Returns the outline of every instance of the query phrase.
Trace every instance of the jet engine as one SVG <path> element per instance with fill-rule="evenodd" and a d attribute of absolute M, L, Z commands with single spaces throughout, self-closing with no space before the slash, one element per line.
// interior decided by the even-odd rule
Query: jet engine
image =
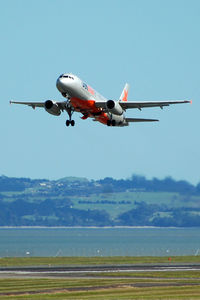
<path fill-rule="evenodd" d="M 61 111 L 57 103 L 51 100 L 47 100 L 44 105 L 45 106 L 45 110 L 49 113 L 53 115 L 58 116 L 61 114 Z"/>
<path fill-rule="evenodd" d="M 123 114 L 123 110 L 120 104 L 118 104 L 120 103 L 112 100 L 109 100 L 106 102 L 106 106 L 109 112 L 116 115 L 121 115 Z"/>

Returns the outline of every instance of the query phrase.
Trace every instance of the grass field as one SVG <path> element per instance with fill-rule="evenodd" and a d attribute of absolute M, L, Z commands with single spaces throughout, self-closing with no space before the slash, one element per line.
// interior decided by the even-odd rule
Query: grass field
<path fill-rule="evenodd" d="M 114 264 L 141 264 L 146 263 L 150 264 L 159 263 L 167 263 L 171 264 L 176 263 L 200 263 L 200 256 L 175 256 L 169 257 L 164 256 L 160 257 L 150 256 L 141 257 L 143 256 L 133 257 L 114 256 L 112 257 L 10 257 L 0 258 L 0 267 L 19 266 L 42 266 L 77 265 L 83 265 Z"/>
<path fill-rule="evenodd" d="M 154 192 L 132 191 L 125 191 L 127 192 L 111 193 L 105 193 L 93 194 L 86 196 L 69 196 L 74 208 L 86 210 L 91 209 L 102 209 L 106 211 L 112 218 L 116 218 L 120 214 L 132 209 L 135 208 L 135 202 L 144 202 L 147 204 L 157 204 L 161 205 L 163 204 L 169 207 L 195 207 L 193 208 L 199 207 L 200 196 L 187 196 L 187 197 L 175 192 Z M 16 200 L 15 196 L 21 197 L 27 201 L 37 203 L 46 200 L 47 197 L 53 201 L 62 200 L 66 200 L 66 195 L 59 195 L 53 196 L 50 194 L 41 195 L 38 190 L 30 189 L 26 189 L 25 191 L 19 192 L 2 192 L 1 195 L 5 196 L 4 201 L 11 202 Z M 106 203 L 105 201 L 114 202 L 112 203 Z M 81 203 L 83 200 L 85 203 Z M 123 203 L 124 200 L 127 203 Z M 88 201 L 91 203 L 87 203 Z"/>
<path fill-rule="evenodd" d="M 66 279 L 0 279 L 0 299 L 62 299 L 60 300 L 68 299 L 75 299 L 79 300 L 84 299 L 116 299 L 155 299 L 199 299 L 200 291 L 200 274 L 198 274 L 198 279 L 194 281 L 189 279 L 183 281 L 181 278 L 169 280 L 164 278 L 160 279 L 145 279 L 147 278 L 134 279 Z"/>
<path fill-rule="evenodd" d="M 99 194 L 97 195 L 93 194 L 86 197 L 72 197 L 71 199 L 73 203 L 73 208 L 84 209 L 86 210 L 91 208 L 100 209 L 104 209 L 109 213 L 112 218 L 117 218 L 118 214 L 123 213 L 134 208 L 135 208 L 135 201 L 140 202 L 144 201 L 148 204 L 164 204 L 168 206 L 171 206 L 173 202 L 173 207 L 178 207 L 181 203 L 179 194 L 175 193 L 159 192 L 161 193 L 147 192 L 122 192 L 120 193 Z M 102 201 L 113 201 L 113 204 L 99 203 Z M 80 201 L 91 201 L 91 204 L 81 204 Z M 122 204 L 121 201 L 127 201 L 131 203 Z"/>

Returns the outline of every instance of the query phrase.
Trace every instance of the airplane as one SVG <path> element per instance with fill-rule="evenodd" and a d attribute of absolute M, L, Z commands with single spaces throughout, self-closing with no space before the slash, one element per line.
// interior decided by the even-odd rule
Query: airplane
<path fill-rule="evenodd" d="M 10 103 L 18 104 L 22 104 L 30 106 L 34 109 L 37 107 L 42 107 L 49 113 L 58 117 L 64 110 L 68 113 L 69 119 L 66 120 L 66 126 L 74 126 L 75 122 L 72 118 L 73 112 L 78 112 L 82 113 L 82 119 L 93 118 L 93 121 L 97 121 L 105 125 L 114 127 L 116 126 L 120 127 L 127 126 L 132 122 L 149 122 L 160 121 L 155 119 L 130 118 L 125 116 L 126 109 L 137 109 L 141 110 L 148 107 L 158 107 L 162 108 L 174 104 L 191 103 L 191 101 L 185 100 L 161 101 L 127 101 L 129 88 L 129 85 L 126 83 L 119 99 L 115 100 L 107 99 L 100 94 L 78 77 L 70 73 L 64 73 L 58 77 L 56 84 L 57 88 L 65 99 L 64 101 L 47 100 L 44 102 L 26 102 L 10 101 Z"/>

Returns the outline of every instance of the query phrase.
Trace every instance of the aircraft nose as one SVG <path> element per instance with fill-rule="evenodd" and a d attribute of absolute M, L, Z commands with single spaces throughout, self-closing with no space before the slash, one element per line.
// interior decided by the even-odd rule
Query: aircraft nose
<path fill-rule="evenodd" d="M 56 86 L 58 90 L 62 93 L 64 90 L 64 84 L 63 79 L 61 76 L 57 79 L 56 84 Z"/>
<path fill-rule="evenodd" d="M 63 94 L 64 93 L 66 94 L 67 93 L 69 94 L 73 92 L 74 90 L 75 84 L 76 86 L 75 77 L 73 75 L 69 74 L 63 74 L 59 76 L 56 82 L 57 89 Z"/>

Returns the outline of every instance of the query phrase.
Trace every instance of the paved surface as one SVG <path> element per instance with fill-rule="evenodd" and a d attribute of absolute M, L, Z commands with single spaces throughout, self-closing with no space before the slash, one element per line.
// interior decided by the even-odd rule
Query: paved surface
<path fill-rule="evenodd" d="M 0 277 L 23 277 L 21 276 L 28 277 L 67 277 L 87 277 L 94 276 L 99 273 L 114 273 L 118 272 L 120 277 L 120 273 L 132 272 L 155 272 L 178 271 L 182 272 L 189 271 L 200 271 L 200 264 L 172 264 L 157 264 L 127 265 L 102 265 L 94 266 L 96 265 L 90 266 L 76 266 L 54 267 L 50 266 L 44 267 L 8 267 L 0 268 Z"/>

